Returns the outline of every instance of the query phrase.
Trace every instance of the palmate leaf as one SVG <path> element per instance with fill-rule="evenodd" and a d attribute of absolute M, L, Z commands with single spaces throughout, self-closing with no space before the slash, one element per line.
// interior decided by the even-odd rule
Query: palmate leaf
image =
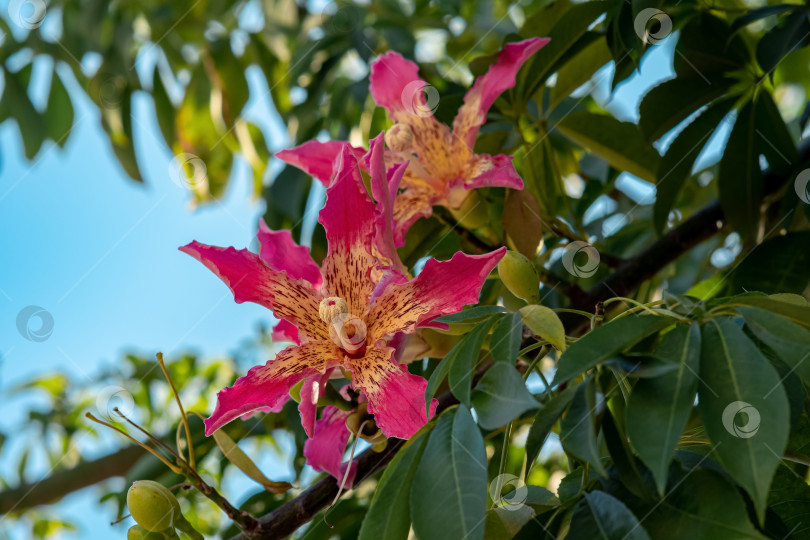
<path fill-rule="evenodd" d="M 463 404 L 442 414 L 431 434 L 414 477 L 410 495 L 411 517 L 414 532 L 419 540 L 446 540 L 450 538 L 463 538 L 469 540 L 482 540 L 484 535 L 487 499 L 487 475 L 486 452 L 483 438 L 468 409 Z"/>
<path fill-rule="evenodd" d="M 810 382 L 810 331 L 801 326 L 767 310 L 751 307 L 738 307 L 734 309 L 744 317 L 746 325 L 756 337 L 771 349 L 796 373 L 806 382 Z"/>
<path fill-rule="evenodd" d="M 498 362 L 486 372 L 475 388 L 472 395 L 472 403 L 477 415 L 479 425 L 483 428 L 489 430 L 496 429 L 506 424 L 522 413 L 540 406 L 527 389 L 523 379 L 513 365 L 503 362 Z"/>
<path fill-rule="evenodd" d="M 633 388 L 626 410 L 627 435 L 642 461 L 651 471 L 660 495 L 664 495 L 669 467 L 682 431 L 689 417 L 697 390 L 700 350 L 700 330 L 697 324 L 679 326 L 667 334 L 656 352 L 656 356 L 677 365 L 677 370 L 655 378 L 640 379 Z"/>
<path fill-rule="evenodd" d="M 700 366 L 699 409 L 703 423 L 712 445 L 712 454 L 752 498 L 760 524 L 764 521 L 768 491 L 773 474 L 780 461 L 788 440 L 790 411 L 785 391 L 775 370 L 732 318 L 722 317 L 708 321 L 703 328 Z"/>
<path fill-rule="evenodd" d="M 607 493 L 598 491 L 585 494 L 575 507 L 571 520 L 571 526 L 568 536 L 573 539 L 624 540 L 650 540 L 649 536 L 636 517 L 622 502 Z"/>

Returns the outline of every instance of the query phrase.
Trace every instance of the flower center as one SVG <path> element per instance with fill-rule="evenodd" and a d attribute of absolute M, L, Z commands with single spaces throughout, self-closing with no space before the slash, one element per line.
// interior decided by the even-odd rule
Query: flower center
<path fill-rule="evenodd" d="M 334 343 L 350 354 L 360 351 L 365 345 L 367 330 L 365 323 L 360 317 L 348 313 L 348 304 L 340 297 L 329 297 L 322 300 L 319 306 L 319 317 L 329 325 L 330 337 Z"/>

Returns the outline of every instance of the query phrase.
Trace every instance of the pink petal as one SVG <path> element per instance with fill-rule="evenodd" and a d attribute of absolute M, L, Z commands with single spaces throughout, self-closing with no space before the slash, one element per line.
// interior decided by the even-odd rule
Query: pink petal
<path fill-rule="evenodd" d="M 329 186 L 334 170 L 334 165 L 343 147 L 349 147 L 358 159 L 366 152 L 361 148 L 356 148 L 343 141 L 330 141 L 324 142 L 313 140 L 291 149 L 286 149 L 276 153 L 276 157 L 287 163 L 300 169 L 322 182 L 324 186 Z"/>
<path fill-rule="evenodd" d="M 441 196 L 428 187 L 413 184 L 407 186 L 405 190 L 397 195 L 394 204 L 393 217 L 394 215 L 394 237 L 395 245 L 399 247 L 404 245 L 407 232 L 414 222 L 423 217 L 430 217 L 432 213 L 433 204 L 440 200 Z"/>
<path fill-rule="evenodd" d="M 271 335 L 272 341 L 290 341 L 300 345 L 300 341 L 298 335 L 298 328 L 287 320 L 281 319 L 278 324 L 274 327 Z"/>
<path fill-rule="evenodd" d="M 232 290 L 236 303 L 249 302 L 256 303 L 270 309 L 278 319 L 285 319 L 297 326 L 301 339 L 329 339 L 328 327 L 318 316 L 321 295 L 307 281 L 290 279 L 286 272 L 274 270 L 262 261 L 259 256 L 245 249 L 241 250 L 208 246 L 195 241 L 179 249 L 200 261 L 227 285 Z"/>
<path fill-rule="evenodd" d="M 464 103 L 460 109 L 453 123 L 453 129 L 454 135 L 463 139 L 469 148 L 473 148 L 479 127 L 485 123 L 488 110 L 501 93 L 515 85 L 516 74 L 527 59 L 549 42 L 549 38 L 540 38 L 536 37 L 524 41 L 509 43 L 501 50 L 495 63 L 491 65 L 487 73 L 477 79 L 472 87 L 465 96 Z"/>
<path fill-rule="evenodd" d="M 335 364 L 342 356 L 332 342 L 312 341 L 299 346 L 291 346 L 283 350 L 272 360 L 263 366 L 255 366 L 244 376 L 239 378 L 232 387 L 221 390 L 217 396 L 217 405 L 212 415 L 205 421 L 206 435 L 210 435 L 215 431 L 234 419 L 258 409 L 267 408 L 273 411 L 278 411 L 288 397 L 290 388 L 306 377 L 323 371 Z"/>
<path fill-rule="evenodd" d="M 394 349 L 389 347 L 383 348 L 369 347 L 363 358 L 349 360 L 352 371 L 352 386 L 357 389 L 363 389 L 368 399 L 368 411 L 373 414 L 377 425 L 387 437 L 409 438 L 434 416 L 438 401 L 434 399 L 431 403 L 429 416 L 426 415 L 425 400 L 425 390 L 428 382 L 421 377 L 409 373 L 406 367 L 395 362 L 391 357 Z"/>
<path fill-rule="evenodd" d="M 468 179 L 464 185 L 465 189 L 471 189 L 483 187 L 506 187 L 514 189 L 523 189 L 524 185 L 522 180 L 516 171 L 512 162 L 513 156 L 501 155 L 491 156 L 487 154 L 477 154 L 471 159 Z"/>
<path fill-rule="evenodd" d="M 322 288 L 325 297 L 335 296 L 347 301 L 350 313 L 359 316 L 365 314 L 373 288 L 373 283 L 370 277 L 371 271 L 375 265 L 375 259 L 372 253 L 372 245 L 375 232 L 376 209 L 374 203 L 369 196 L 364 185 L 357 160 L 348 148 L 344 148 L 338 160 L 338 167 L 334 181 L 327 190 L 327 200 L 324 207 L 321 211 L 319 221 L 324 226 L 328 243 L 328 253 L 323 263 L 324 282 Z"/>
<path fill-rule="evenodd" d="M 303 427 L 308 437 L 312 437 L 316 418 L 318 401 L 325 393 L 325 387 L 333 370 L 329 368 L 325 373 L 313 375 L 307 378 L 300 390 L 300 400 L 298 408 Z"/>
<path fill-rule="evenodd" d="M 398 112 L 405 111 L 410 99 L 422 100 L 416 105 L 424 105 L 424 96 L 421 91 L 426 84 L 418 75 L 419 68 L 416 64 L 403 58 L 398 52 L 387 52 L 370 65 L 370 91 L 376 103 L 386 109 L 392 118 L 396 118 Z M 408 94 L 403 104 L 403 93 Z"/>
<path fill-rule="evenodd" d="M 262 218 L 259 223 L 259 229 L 257 236 L 260 243 L 260 257 L 272 268 L 279 271 L 286 271 L 288 276 L 292 279 L 303 279 L 309 282 L 316 288 L 320 286 L 322 279 L 320 269 L 312 259 L 307 248 L 294 243 L 290 230 L 272 231 Z"/>
<path fill-rule="evenodd" d="M 503 247 L 495 251 L 481 255 L 467 255 L 458 251 L 450 260 L 441 262 L 432 259 L 428 260 L 420 274 L 414 279 L 404 284 L 392 284 L 372 305 L 368 318 L 369 324 L 368 331 L 369 335 L 378 338 L 399 331 L 409 333 L 440 315 L 458 312 L 466 305 L 478 303 L 480 291 L 487 277 L 506 252 L 507 248 Z"/>
<path fill-rule="evenodd" d="M 384 133 L 382 132 L 370 142 L 370 149 L 364 158 L 365 167 L 370 173 L 370 183 L 372 190 L 372 194 L 377 203 L 378 213 L 376 223 L 375 245 L 382 256 L 390 260 L 392 267 L 402 272 L 408 271 L 400 260 L 397 253 L 393 233 L 394 224 L 393 219 L 393 208 L 399 185 L 407 167 L 407 162 L 395 165 L 386 171 Z"/>
<path fill-rule="evenodd" d="M 350 415 L 352 411 L 343 411 L 333 406 L 325 406 L 323 410 L 321 419 L 316 421 L 312 437 L 305 442 L 303 451 L 308 464 L 316 471 L 327 472 L 333 476 L 340 484 L 345 474 L 348 463 L 342 463 L 343 456 L 350 434 L 345 425 L 346 418 Z M 352 486 L 356 472 L 357 464 L 353 460 L 345 485 L 348 489 Z"/>

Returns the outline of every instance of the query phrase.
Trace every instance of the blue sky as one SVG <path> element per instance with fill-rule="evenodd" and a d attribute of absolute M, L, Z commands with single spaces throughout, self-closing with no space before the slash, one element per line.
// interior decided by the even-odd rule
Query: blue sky
<path fill-rule="evenodd" d="M 258 322 L 273 320 L 265 309 L 252 304 L 235 304 L 226 288 L 197 262 L 176 249 L 194 239 L 216 245 L 249 246 L 264 205 L 251 200 L 251 178 L 246 165 L 241 164 L 223 201 L 190 212 L 187 193 L 169 179 L 171 153 L 161 140 L 150 101 L 142 96 L 135 103 L 135 144 L 146 181 L 143 186 L 128 179 L 114 157 L 100 127 L 98 114 L 85 98 L 72 91 L 76 111 L 74 131 L 62 151 L 48 142 L 32 164 L 24 159 L 16 125 L 7 122 L 0 126 L 0 225 L 3 253 L 0 271 L 0 431 L 8 432 L 23 420 L 27 403 L 9 395 L 10 388 L 36 375 L 57 371 L 79 378 L 92 373 L 102 364 L 114 364 L 124 351 L 133 349 L 151 355 L 160 350 L 168 355 L 190 349 L 208 355 L 231 352 L 241 340 L 251 337 Z M 613 98 L 613 104 L 628 121 L 637 118 L 637 99 L 650 86 L 672 74 L 664 44 L 644 61 L 642 75 L 625 84 Z M 264 82 L 253 77 L 247 116 L 265 129 L 265 135 L 274 151 L 286 146 L 286 135 L 271 107 Z M 97 494 L 90 490 L 66 498 L 57 508 L 79 519 L 82 539 L 94 537 L 89 531 L 107 531 L 109 514 L 97 511 Z M 53 334 L 41 343 L 26 340 L 16 329 L 17 314 L 28 305 L 39 305 L 53 315 Z M 0 452 L 0 476 L 16 481 L 14 446 Z M 47 472 L 35 461 L 28 471 L 30 481 Z M 22 538 L 19 528 L 4 531 L 10 538 Z M 602 84 L 610 81 L 610 74 L 601 75 Z M 5 526 L 0 519 L 0 539 Z"/>

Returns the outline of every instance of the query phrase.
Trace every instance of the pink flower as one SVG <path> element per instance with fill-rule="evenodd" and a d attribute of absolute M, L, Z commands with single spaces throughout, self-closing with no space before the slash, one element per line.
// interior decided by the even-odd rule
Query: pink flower
<path fill-rule="evenodd" d="M 431 216 L 433 204 L 456 209 L 460 208 L 469 190 L 481 187 L 494 186 L 522 189 L 524 184 L 513 167 L 511 156 L 474 153 L 473 148 L 480 126 L 485 123 L 488 110 L 502 92 L 514 86 L 516 74 L 526 60 L 550 40 L 533 38 L 505 45 L 486 74 L 478 78 L 467 93 L 450 129 L 433 117 L 431 107 L 436 104 L 426 102 L 423 90 L 427 84 L 418 76 L 418 66 L 394 52 L 385 53 L 371 65 L 370 90 L 377 104 L 384 107 L 395 124 L 384 137 L 388 148 L 385 154 L 386 165 L 407 161 L 409 165 L 403 176 L 393 208 L 395 245 L 402 246 L 407 229 L 419 218 Z M 363 150 L 338 141 L 323 142 L 311 141 L 295 148 L 278 152 L 277 157 L 304 170 L 328 186 L 333 174 L 333 158 L 347 145 L 355 156 L 361 155 Z"/>
<path fill-rule="evenodd" d="M 425 379 L 412 374 L 395 360 L 391 341 L 401 333 L 409 334 L 443 314 L 457 312 L 467 304 L 477 303 L 482 283 L 504 254 L 505 248 L 484 255 L 472 256 L 458 253 L 448 261 L 429 260 L 419 276 L 409 281 L 396 269 L 400 264 L 391 240 L 391 199 L 397 190 L 401 167 L 386 172 L 382 160 L 382 135 L 372 142 L 372 149 L 364 158 L 366 168 L 371 170 L 372 192 L 379 202 L 375 205 L 364 186 L 356 156 L 346 147 L 339 153 L 335 179 L 327 190 L 327 201 L 318 219 L 325 228 L 329 249 L 320 269 L 303 247 L 294 244 L 288 231 L 272 231 L 262 225 L 259 230 L 260 254 L 192 242 L 180 249 L 207 265 L 232 291 L 237 303 L 250 301 L 268 307 L 281 322 L 275 331 L 296 342 L 263 366 L 255 366 L 232 386 L 219 391 L 215 411 L 205 422 L 208 435 L 234 419 L 257 410 L 279 411 L 287 400 L 292 387 L 303 380 L 299 409 L 305 430 L 313 440 L 330 441 L 321 448 L 311 447 L 312 459 L 337 477 L 348 434 L 332 425 L 340 420 L 343 411 L 324 410 L 322 419 L 316 421 L 318 398 L 322 396 L 332 370 L 339 367 L 351 376 L 351 387 L 361 393 L 378 427 L 388 437 L 410 438 L 434 413 L 437 402 L 433 400 L 428 416 L 424 405 Z"/>

